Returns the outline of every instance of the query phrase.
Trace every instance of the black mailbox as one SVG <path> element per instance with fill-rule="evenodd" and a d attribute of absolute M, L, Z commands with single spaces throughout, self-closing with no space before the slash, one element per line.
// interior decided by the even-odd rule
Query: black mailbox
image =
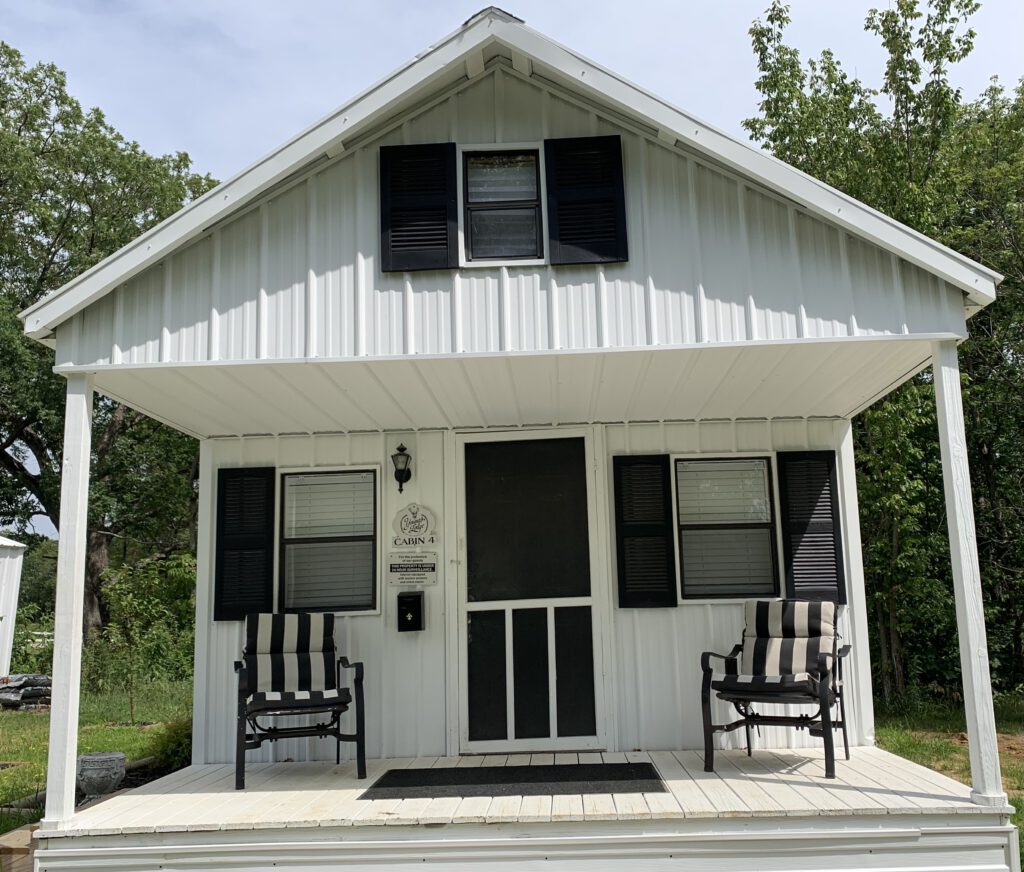
<path fill-rule="evenodd" d="M 407 591 L 399 593 L 397 597 L 398 617 L 398 631 L 420 631 L 425 629 L 424 612 L 424 591 Z"/>

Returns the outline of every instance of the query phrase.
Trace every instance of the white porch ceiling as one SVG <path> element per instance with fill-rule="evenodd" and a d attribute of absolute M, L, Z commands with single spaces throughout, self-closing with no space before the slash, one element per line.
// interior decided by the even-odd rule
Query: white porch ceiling
<path fill-rule="evenodd" d="M 850 417 L 930 362 L 931 342 L 917 337 L 722 346 L 534 354 L 472 355 L 331 361 L 262 362 L 225 364 L 117 366 L 96 370 L 96 389 L 181 430 L 202 437 L 361 431 L 499 427 L 601 422 L 796 417 Z"/>

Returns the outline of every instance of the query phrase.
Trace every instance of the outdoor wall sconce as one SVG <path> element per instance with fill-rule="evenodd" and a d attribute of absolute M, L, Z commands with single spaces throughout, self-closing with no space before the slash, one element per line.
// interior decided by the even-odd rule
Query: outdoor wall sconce
<path fill-rule="evenodd" d="M 397 453 L 390 455 L 395 468 L 394 478 L 398 483 L 398 489 L 401 494 L 403 492 L 404 484 L 409 482 L 412 475 L 410 467 L 411 459 L 404 444 L 400 444 L 397 449 Z"/>

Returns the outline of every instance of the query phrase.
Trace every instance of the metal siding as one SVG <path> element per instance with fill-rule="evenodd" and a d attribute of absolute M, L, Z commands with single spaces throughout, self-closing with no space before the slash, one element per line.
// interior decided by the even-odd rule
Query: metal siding
<path fill-rule="evenodd" d="M 340 650 L 351 659 L 366 663 L 366 715 L 369 757 L 427 756 L 445 753 L 444 583 L 426 590 L 427 630 L 417 633 L 396 632 L 395 589 L 389 589 L 381 576 L 380 615 L 339 616 L 337 631 Z M 221 466 L 272 465 L 280 468 L 329 467 L 375 464 L 380 472 L 381 516 L 378 522 L 384 559 L 393 516 L 408 503 L 418 502 L 437 512 L 440 535 L 444 535 L 443 494 L 444 458 L 442 433 L 398 433 L 214 440 L 209 443 L 209 474 Z M 197 650 L 206 658 L 196 671 L 205 677 L 196 699 L 194 726 L 202 735 L 203 759 L 195 762 L 229 762 L 233 761 L 236 682 L 232 664 L 241 654 L 242 626 L 241 622 L 211 622 L 209 608 L 198 605 L 210 601 L 214 529 L 202 529 L 203 546 L 199 552 L 210 565 L 200 566 L 197 596 Z M 248 760 L 319 759 L 334 760 L 334 743 L 314 738 L 266 744 L 259 752 L 248 752 Z M 390 456 L 399 441 L 404 441 L 414 459 L 414 477 L 400 496 L 394 483 Z M 444 549 L 440 542 L 435 548 L 443 573 Z M 342 745 L 343 756 L 351 757 L 354 746 Z M 212 512 L 203 513 L 209 522 Z"/>
<path fill-rule="evenodd" d="M 699 748 L 704 745 L 700 712 L 700 651 L 709 650 L 726 653 L 741 637 L 743 627 L 742 602 L 693 601 L 672 609 L 613 609 L 614 665 L 618 691 L 617 729 L 619 749 L 646 749 Z M 609 470 L 612 455 L 630 453 L 702 453 L 718 456 L 741 452 L 769 452 L 779 450 L 838 449 L 843 422 L 828 420 L 754 421 L 609 425 L 606 430 Z M 820 741 L 794 729 L 766 728 L 755 739 L 755 747 L 791 748 L 820 746 Z M 863 734 L 873 733 L 873 726 L 854 717 L 850 743 L 862 744 Z M 844 642 L 866 646 L 867 640 L 852 639 L 848 609 L 844 609 L 840 627 Z M 728 706 L 715 701 L 715 721 L 722 722 L 736 714 Z M 733 733 L 721 738 L 722 747 L 742 747 L 743 734 Z M 863 579 L 850 579 L 852 593 L 862 595 Z M 850 687 L 851 708 L 856 707 L 857 687 Z M 614 565 L 613 543 L 608 541 L 607 559 Z M 783 711 L 782 707 L 769 707 L 764 712 Z M 857 523 L 857 519 L 844 519 L 844 523 Z"/>
<path fill-rule="evenodd" d="M 613 685 L 609 706 L 611 746 L 617 750 L 702 747 L 699 711 L 699 653 L 704 650 L 728 651 L 742 632 L 742 605 L 738 602 L 694 602 L 667 609 L 618 609 L 613 590 L 594 592 L 612 604 L 609 630 Z M 381 615 L 340 617 L 337 631 L 343 652 L 366 663 L 368 753 L 373 756 L 419 756 L 444 754 L 446 729 L 445 588 L 454 581 L 441 544 L 435 546 L 443 569 L 438 585 L 427 590 L 427 630 L 404 635 L 395 631 L 394 592 L 382 584 Z M 454 520 L 454 506 L 444 503 L 445 432 L 414 433 L 398 431 L 386 433 L 212 440 L 204 444 L 203 474 L 211 477 L 219 466 L 272 465 L 282 468 L 333 467 L 375 463 L 381 469 L 381 534 L 389 535 L 391 520 L 402 505 L 418 501 L 436 512 L 441 540 Z M 838 447 L 846 424 L 839 420 L 802 420 L 685 422 L 661 424 L 620 424 L 596 428 L 606 449 L 603 464 L 610 482 L 611 456 L 624 453 L 703 453 L 709 455 Z M 201 487 L 208 503 L 202 513 L 197 599 L 197 677 L 195 720 L 203 762 L 230 762 L 233 752 L 235 677 L 231 665 L 241 652 L 241 623 L 211 621 L 214 489 L 206 482 Z M 312 739 L 271 745 L 249 755 L 249 760 L 332 759 L 333 745 Z M 392 482 L 389 455 L 400 440 L 407 444 L 414 459 L 414 476 L 401 496 Z M 756 741 L 762 747 L 816 747 L 821 743 L 793 730 L 767 729 Z M 858 687 L 851 685 L 852 741 L 860 744 L 874 727 L 859 715 Z M 610 512 L 595 505 L 607 566 L 615 566 Z M 867 642 L 852 637 L 848 613 L 842 617 L 842 637 L 858 648 Z M 851 597 L 863 596 L 863 578 L 849 578 Z M 723 705 L 716 715 L 722 719 L 728 715 Z M 846 518 L 843 525 L 856 524 L 857 518 Z"/>
<path fill-rule="evenodd" d="M 386 127 L 325 167 L 212 230 L 209 235 L 73 318 L 76 326 L 58 329 L 59 362 L 104 365 L 167 361 L 281 359 L 625 347 L 903 333 L 965 332 L 962 296 L 928 274 L 846 234 L 700 160 L 616 122 L 592 108 L 499 66 Z M 527 141 L 618 132 L 623 140 L 630 259 L 628 263 L 558 267 L 514 265 L 448 271 L 380 273 L 377 150 L 381 144 L 453 140 L 465 145 Z"/>
<path fill-rule="evenodd" d="M 13 543 L 0 537 L 0 679 L 9 675 L 13 644 L 21 574 L 25 546 Z"/>

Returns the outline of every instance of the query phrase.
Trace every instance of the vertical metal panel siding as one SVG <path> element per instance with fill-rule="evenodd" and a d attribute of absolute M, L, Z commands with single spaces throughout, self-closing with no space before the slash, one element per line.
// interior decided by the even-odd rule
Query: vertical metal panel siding
<path fill-rule="evenodd" d="M 10 667 L 23 557 L 25 547 L 0 538 L 0 678 L 5 677 L 10 673 Z"/>
<path fill-rule="evenodd" d="M 700 748 L 703 742 L 699 705 L 701 676 L 698 657 L 703 650 L 726 652 L 741 638 L 743 622 L 741 602 L 695 602 L 668 609 L 613 609 L 613 660 L 618 688 L 617 729 L 619 749 Z M 606 428 L 607 453 L 705 453 L 721 456 L 737 452 L 839 448 L 841 422 L 826 420 L 776 421 L 755 421 L 611 425 Z M 755 739 L 756 747 L 820 747 L 820 741 L 792 729 L 766 728 Z M 848 610 L 844 610 L 841 625 L 842 641 L 865 646 L 868 640 L 852 640 Z M 734 715 L 730 707 L 716 701 L 715 717 L 720 723 Z M 863 740 L 856 728 L 873 731 L 873 727 L 853 718 L 855 727 L 850 740 L 858 744 Z M 742 747 L 742 734 L 730 734 L 723 739 L 726 747 Z M 850 579 L 853 590 L 861 590 L 862 580 Z M 614 565 L 612 545 L 609 541 L 607 559 Z M 782 707 L 770 707 L 764 712 L 783 711 Z M 854 707 L 857 688 L 851 688 Z"/>
<path fill-rule="evenodd" d="M 726 650 L 741 637 L 743 607 L 737 602 L 691 603 L 670 609 L 618 609 L 611 591 L 605 593 L 612 603 L 609 641 L 614 685 L 607 714 L 613 721 L 614 746 L 617 750 L 700 747 L 702 739 L 699 711 L 699 653 L 704 650 Z M 369 754 L 410 757 L 445 753 L 445 582 L 440 583 L 426 592 L 427 629 L 420 633 L 396 633 L 393 591 L 382 585 L 381 614 L 340 618 L 338 635 L 344 652 L 366 662 Z M 408 502 L 418 501 L 436 512 L 442 540 L 454 518 L 454 506 L 445 505 L 443 432 L 394 433 L 216 440 L 205 444 L 204 474 L 222 466 L 257 465 L 334 467 L 371 463 L 381 466 L 382 499 L 381 534 L 387 536 L 395 513 Z M 718 456 L 734 453 L 838 447 L 843 421 L 792 420 L 610 425 L 596 428 L 606 448 L 604 467 L 610 477 L 611 456 L 620 453 L 705 453 Z M 208 619 L 212 565 L 200 565 L 197 601 L 197 680 L 195 722 L 203 762 L 230 762 L 233 752 L 235 678 L 231 665 L 241 652 L 241 623 L 213 623 Z M 249 759 L 332 759 L 333 746 L 312 738 L 266 747 Z M 399 496 L 390 475 L 389 454 L 400 440 L 409 445 L 416 471 L 404 494 Z M 815 747 L 821 743 L 793 730 L 770 729 L 755 740 L 763 747 Z M 214 530 L 200 529 L 200 561 L 212 562 Z M 854 712 L 852 741 L 859 742 L 874 729 Z M 852 638 L 848 614 L 842 620 L 843 640 L 862 647 L 867 641 Z M 614 567 L 613 537 L 605 535 L 603 559 Z M 850 578 L 851 596 L 863 595 L 863 578 Z M 439 565 L 447 569 L 443 545 L 437 545 Z M 210 490 L 204 517 L 211 519 L 213 494 Z M 596 508 L 605 531 L 611 515 Z M 860 688 L 850 688 L 854 710 Z M 721 719 L 729 715 L 724 706 L 716 713 Z"/>
<path fill-rule="evenodd" d="M 396 631 L 395 590 L 382 581 L 379 615 L 339 617 L 337 633 L 341 651 L 351 659 L 365 661 L 368 755 L 394 757 L 444 754 L 445 743 L 444 583 L 426 589 L 426 631 L 400 634 Z M 436 512 L 442 537 L 447 519 L 443 515 L 444 435 L 436 432 L 372 434 L 216 440 L 210 443 L 212 470 L 222 466 L 273 465 L 281 468 L 328 467 L 373 464 L 380 466 L 381 500 L 379 534 L 383 541 L 381 555 L 387 555 L 392 519 L 401 507 L 416 501 Z M 231 762 L 234 753 L 233 736 L 237 684 L 232 665 L 241 653 L 242 623 L 202 620 L 209 610 L 197 611 L 197 650 L 205 652 L 204 682 L 195 702 L 195 729 L 202 733 L 203 762 Z M 314 738 L 269 744 L 248 759 L 334 759 L 334 743 Z M 394 483 L 389 455 L 402 440 L 414 458 L 414 476 L 400 496 Z M 209 600 L 213 566 L 201 567 L 197 600 Z M 213 547 L 203 547 L 199 553 L 212 562 Z M 436 547 L 443 574 L 444 561 L 443 544 Z M 207 529 L 200 533 L 211 544 L 215 531 Z M 353 748 L 343 745 L 342 754 L 351 756 Z"/>
<path fill-rule="evenodd" d="M 82 312 L 58 330 L 58 363 L 106 364 L 166 361 L 275 359 L 565 349 L 951 331 L 964 333 L 962 295 L 920 270 L 718 170 L 615 123 L 591 109 L 500 66 L 387 129 L 318 172 L 269 198 Z M 622 264 L 557 267 L 512 266 L 401 274 L 379 272 L 378 146 L 455 139 L 460 145 L 540 142 L 543 138 L 619 133 L 623 139 L 630 261 Z"/>

